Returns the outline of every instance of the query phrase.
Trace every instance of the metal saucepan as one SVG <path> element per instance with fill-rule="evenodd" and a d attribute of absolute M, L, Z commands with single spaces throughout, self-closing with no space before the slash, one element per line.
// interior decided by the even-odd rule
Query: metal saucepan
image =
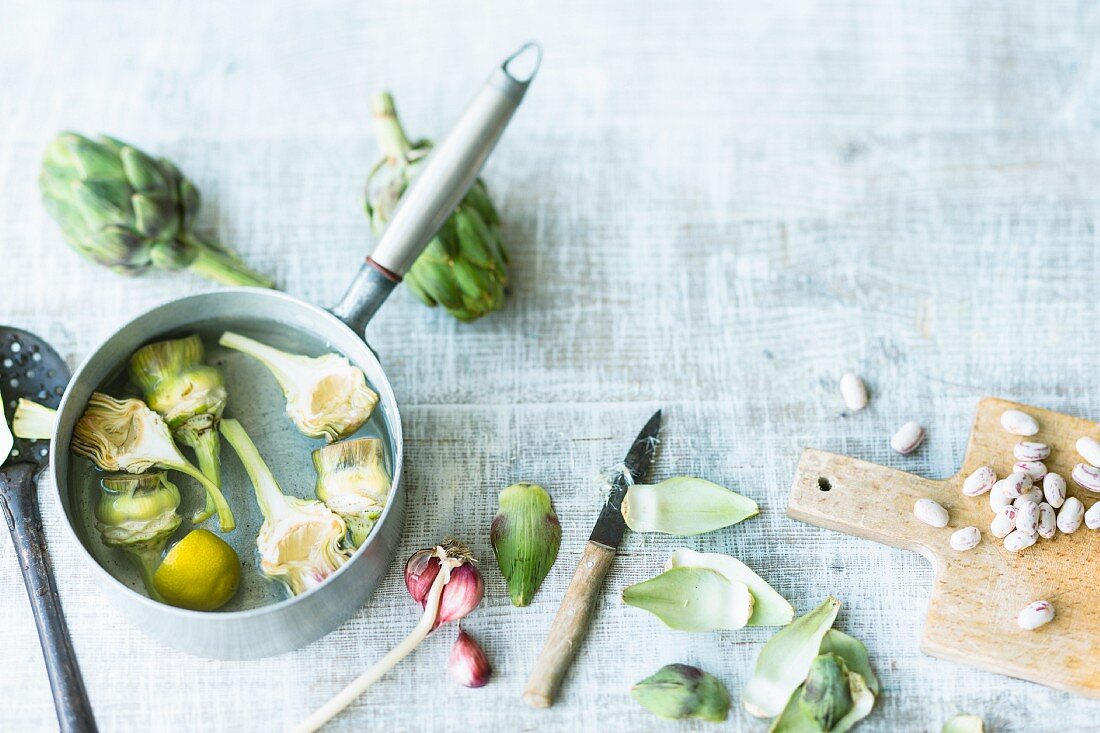
<path fill-rule="evenodd" d="M 407 192 L 385 233 L 338 305 L 328 311 L 280 292 L 250 288 L 229 289 L 182 298 L 143 314 L 109 337 L 78 367 L 59 408 L 50 458 L 54 487 L 67 519 L 66 530 L 77 543 L 102 589 L 134 624 L 170 646 L 201 656 L 226 659 L 260 658 L 298 648 L 332 631 L 364 604 L 394 558 L 403 531 L 404 513 L 402 429 L 397 401 L 378 358 L 362 338 L 366 324 L 467 191 L 521 101 L 538 68 L 541 51 L 535 44 L 526 44 L 497 68 L 448 136 L 431 153 L 420 176 Z M 97 561 L 85 507 L 72 488 L 86 469 L 69 452 L 73 428 L 92 393 L 115 379 L 134 351 L 149 342 L 197 331 L 209 336 L 225 329 L 260 335 L 280 348 L 318 354 L 320 349 L 340 352 L 362 369 L 381 400 L 371 421 L 388 444 L 393 481 L 390 499 L 371 536 L 345 565 L 318 587 L 303 594 L 245 610 L 199 613 L 155 602 L 108 571 L 102 554 Z M 264 446 L 264 421 L 245 422 L 242 411 L 284 421 L 282 395 L 273 384 L 258 384 L 250 395 L 230 395 L 230 412 L 246 424 L 287 493 L 313 484 L 311 469 L 307 445 Z M 241 498 L 234 506 L 235 513 L 254 503 L 251 486 L 237 465 L 226 465 L 225 492 Z M 260 523 L 256 514 L 238 518 L 237 541 L 250 544 Z M 255 549 L 239 546 L 238 553 L 248 561 Z"/>

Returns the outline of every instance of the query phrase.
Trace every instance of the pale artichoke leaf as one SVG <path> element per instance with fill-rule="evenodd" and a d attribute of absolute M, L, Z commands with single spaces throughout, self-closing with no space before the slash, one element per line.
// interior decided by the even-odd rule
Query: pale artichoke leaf
<path fill-rule="evenodd" d="M 667 564 L 669 568 L 680 567 L 698 567 L 710 569 L 721 574 L 730 580 L 746 584 L 754 599 L 753 611 L 747 626 L 784 626 L 790 623 L 794 616 L 794 610 L 790 603 L 777 592 L 763 579 L 742 562 L 731 556 L 718 553 L 699 553 L 687 548 L 680 548 L 673 552 Z"/>
<path fill-rule="evenodd" d="M 781 713 L 795 691 L 807 677 L 812 662 L 818 655 L 822 639 L 831 626 L 839 610 L 840 601 L 830 595 L 819 606 L 780 630 L 764 645 L 758 656 L 753 675 L 742 692 L 742 704 L 749 713 L 757 717 L 772 718 Z"/>
<path fill-rule="evenodd" d="M 622 591 L 623 602 L 652 613 L 672 629 L 697 632 L 723 629 L 735 630 L 744 627 L 751 616 L 754 600 L 746 584 L 730 580 L 723 575 L 707 568 L 678 567 L 667 571 L 649 580 L 629 586 Z"/>
<path fill-rule="evenodd" d="M 820 654 L 832 653 L 842 658 L 850 670 L 859 674 L 874 695 L 879 695 L 879 682 L 870 665 L 866 646 L 858 640 L 836 629 L 829 629 L 824 636 L 819 650 Z"/>
<path fill-rule="evenodd" d="M 942 729 L 942 733 L 984 733 L 984 723 L 980 716 L 964 714 L 958 714 L 946 721 Z"/>
<path fill-rule="evenodd" d="M 627 525 L 635 532 L 657 532 L 683 537 L 696 535 L 730 526 L 758 514 L 760 509 L 753 500 L 712 482 L 699 478 L 685 476 L 669 478 L 655 485 L 636 484 L 629 487 L 622 503 L 622 513 Z"/>

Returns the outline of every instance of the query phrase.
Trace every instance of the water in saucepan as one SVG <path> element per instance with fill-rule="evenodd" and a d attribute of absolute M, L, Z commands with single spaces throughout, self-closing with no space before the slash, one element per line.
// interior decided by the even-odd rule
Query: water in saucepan
<path fill-rule="evenodd" d="M 268 369 L 252 357 L 217 345 L 219 336 L 228 329 L 286 351 L 314 356 L 334 351 L 330 344 L 310 334 L 262 320 L 219 321 L 199 324 L 185 331 L 162 334 L 163 340 L 198 333 L 206 346 L 206 363 L 222 369 L 228 394 L 225 416 L 239 420 L 254 442 L 286 494 L 313 500 L 316 476 L 310 453 L 326 443 L 301 434 L 285 414 L 285 400 L 278 384 Z M 199 525 L 225 539 L 238 554 L 241 564 L 241 583 L 237 594 L 218 612 L 247 610 L 283 600 L 289 596 L 282 584 L 269 580 L 260 572 L 255 540 L 263 521 L 250 480 L 229 443 L 221 439 L 222 489 L 236 520 L 236 528 L 228 534 L 219 533 L 216 516 Z M 104 545 L 95 526 L 94 507 L 100 492 L 99 482 L 104 474 L 86 459 L 74 455 L 69 486 L 78 532 L 97 561 L 116 578 L 141 594 L 146 592 L 139 575 L 123 551 Z M 184 521 L 168 541 L 168 548 L 195 527 L 188 518 L 205 503 L 205 492 L 195 480 L 177 472 L 170 472 L 170 478 L 179 487 L 182 499 L 179 511 Z M 379 437 L 387 447 L 387 469 L 392 477 L 392 444 L 380 405 L 365 425 L 352 437 Z M 114 376 L 100 385 L 98 390 L 119 398 L 142 396 L 127 374 L 127 364 L 119 364 Z M 182 454 L 196 464 L 191 449 L 180 445 Z"/>

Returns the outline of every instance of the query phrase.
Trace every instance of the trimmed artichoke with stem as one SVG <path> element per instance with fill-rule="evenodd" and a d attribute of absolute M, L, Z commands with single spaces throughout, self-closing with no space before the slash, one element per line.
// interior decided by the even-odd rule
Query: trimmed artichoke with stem
<path fill-rule="evenodd" d="M 264 364 L 278 381 L 287 400 L 286 413 L 303 434 L 331 442 L 350 436 L 368 420 L 379 400 L 378 395 L 368 386 L 364 372 L 340 354 L 328 353 L 316 358 L 284 352 L 239 334 L 226 331 L 218 342 L 223 346 L 250 355 Z"/>
<path fill-rule="evenodd" d="M 101 481 L 101 495 L 95 507 L 96 525 L 104 544 L 124 550 L 139 571 L 149 595 L 156 600 L 162 600 L 154 585 L 153 576 L 159 565 L 166 542 L 183 521 L 177 511 L 180 501 L 179 489 L 170 482 L 164 472 L 156 471 L 136 475 L 125 474 L 105 477 Z"/>
<path fill-rule="evenodd" d="M 201 472 L 215 484 L 220 485 L 220 440 L 217 428 L 227 401 L 227 393 L 221 371 L 203 363 L 204 347 L 198 335 L 147 344 L 132 355 L 129 366 L 131 378 L 141 389 L 148 405 L 164 418 L 175 439 L 194 450 Z M 208 491 L 205 508 L 194 518 L 197 523 L 203 521 L 218 511 L 214 498 Z"/>
<path fill-rule="evenodd" d="M 340 546 L 347 532 L 347 526 L 342 518 L 319 501 L 302 499 L 285 495 L 251 439 L 237 420 L 223 419 L 219 429 L 237 453 L 254 487 L 257 501 L 264 518 L 256 540 L 263 574 L 284 584 L 293 595 L 298 595 L 320 584 L 347 561 L 348 556 Z"/>
<path fill-rule="evenodd" d="M 317 475 L 316 494 L 321 501 L 346 521 L 353 548 L 359 548 L 367 538 L 385 507 L 391 485 L 391 479 L 385 468 L 383 442 L 377 438 L 362 438 L 331 444 L 313 451 L 312 456 Z"/>
<path fill-rule="evenodd" d="M 91 396 L 83 414 L 74 429 L 71 446 L 73 453 L 91 460 L 100 468 L 107 471 L 123 471 L 140 474 L 154 467 L 178 471 L 192 477 L 201 484 L 212 499 L 217 510 L 221 531 L 228 532 L 235 528 L 234 517 L 219 487 L 188 461 L 177 448 L 163 419 L 139 399 L 118 400 L 97 391 Z"/>
<path fill-rule="evenodd" d="M 429 306 L 441 306 L 457 319 L 466 322 L 475 320 L 501 307 L 505 297 L 507 252 L 497 233 L 500 221 L 483 182 L 477 178 L 458 206 L 405 275 L 404 282 L 419 299 Z M 432 147 L 432 142 L 425 140 L 410 142 L 397 116 L 392 95 L 380 92 L 371 99 L 375 132 L 384 157 L 372 170 L 367 183 L 366 210 L 375 234 L 381 234 L 392 217 L 401 198 L 417 174 Z"/>
<path fill-rule="evenodd" d="M 84 257 L 122 274 L 138 274 L 152 267 L 170 270 L 186 269 L 221 284 L 271 287 L 272 281 L 248 268 L 230 248 L 200 239 L 192 230 L 200 204 L 199 192 L 169 159 L 155 158 L 119 140 L 105 136 L 93 140 L 73 132 L 62 132 L 53 139 L 45 151 L 38 183 L 48 213 L 60 227 L 67 243 Z"/>

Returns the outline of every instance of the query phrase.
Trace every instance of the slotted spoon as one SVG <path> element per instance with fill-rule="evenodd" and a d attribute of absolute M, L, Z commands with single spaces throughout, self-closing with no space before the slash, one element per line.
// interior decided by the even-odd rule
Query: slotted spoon
<path fill-rule="evenodd" d="M 13 540 L 40 639 L 60 729 L 66 733 L 89 733 L 97 730 L 91 707 L 68 632 L 51 566 L 38 503 L 36 478 L 48 462 L 49 441 L 15 438 L 10 452 L 0 457 L 0 504 Z M 18 399 L 22 397 L 56 409 L 70 376 L 68 366 L 44 340 L 26 331 L 0 325 L 0 389 L 5 425 L 0 427 L 5 436 Z M 0 448 L 6 442 L 0 437 Z"/>

